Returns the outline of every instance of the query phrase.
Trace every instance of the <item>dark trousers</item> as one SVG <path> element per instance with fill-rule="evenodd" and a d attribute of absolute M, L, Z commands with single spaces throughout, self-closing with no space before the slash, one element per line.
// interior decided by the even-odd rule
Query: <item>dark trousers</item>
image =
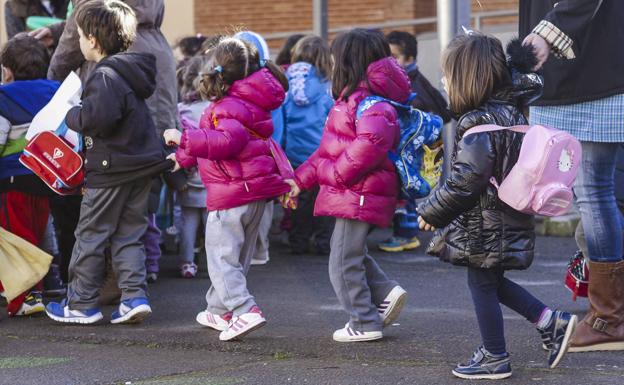
<path fill-rule="evenodd" d="M 304 191 L 299 195 L 297 209 L 292 211 L 292 228 L 289 235 L 289 242 L 293 251 L 304 253 L 308 251 L 311 238 L 315 234 L 315 246 L 318 252 L 324 254 L 329 254 L 330 246 L 330 241 L 334 227 L 335 219 L 331 217 L 314 217 L 313 213 L 315 202 L 319 191 L 318 187 L 313 190 L 308 191 Z"/>
<path fill-rule="evenodd" d="M 546 307 L 544 304 L 523 288 L 510 280 L 504 277 L 504 270 L 499 268 L 485 269 L 468 267 L 468 285 L 471 293 L 484 346 L 488 351 L 494 354 L 506 353 L 503 318 L 500 304 L 504 305 L 523 316 L 532 323 L 537 323 L 543 311 Z"/>
<path fill-rule="evenodd" d="M 74 234 L 80 217 L 80 208 L 82 200 L 82 195 L 72 195 L 70 196 L 54 196 L 50 201 L 52 215 L 54 219 L 54 225 L 59 247 L 59 254 L 54 262 L 59 265 L 61 277 L 65 283 L 68 281 L 68 272 L 70 260 L 76 239 Z"/>
<path fill-rule="evenodd" d="M 69 270 L 68 296 L 70 308 L 77 310 L 87 310 L 97 306 L 100 289 L 104 283 L 106 270 L 105 255 L 106 248 L 110 250 L 112 266 L 117 278 L 117 283 L 122 292 L 121 301 L 146 296 L 146 283 L 145 250 L 141 239 L 148 227 L 147 209 L 150 184 L 148 179 L 140 179 L 133 182 L 114 187 L 97 189 L 87 188 L 81 207 L 80 218 L 76 232 L 76 240 Z"/>

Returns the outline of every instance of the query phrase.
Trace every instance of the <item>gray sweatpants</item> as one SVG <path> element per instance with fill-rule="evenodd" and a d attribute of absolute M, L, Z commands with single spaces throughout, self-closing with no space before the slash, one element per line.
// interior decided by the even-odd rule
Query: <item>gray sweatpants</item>
<path fill-rule="evenodd" d="M 350 316 L 350 326 L 354 329 L 360 331 L 381 331 L 383 327 L 377 307 L 398 283 L 388 278 L 368 252 L 366 240 L 371 224 L 355 220 L 337 218 L 331 240 L 331 250 L 329 260 L 329 270 L 330 280 L 340 303 Z"/>
<path fill-rule="evenodd" d="M 211 282 L 211 286 L 206 294 L 207 310 L 215 314 L 223 314 L 230 311 L 236 316 L 247 312 L 256 304 L 254 298 L 247 289 L 246 275 L 249 269 L 251 259 L 255 252 L 259 231 L 259 226 L 267 203 L 263 201 L 257 201 L 246 205 L 230 209 L 209 212 L 206 224 L 206 249 L 208 269 Z"/>
<path fill-rule="evenodd" d="M 88 188 L 82 200 L 79 223 L 75 232 L 76 239 L 69 267 L 69 275 L 68 296 L 70 308 L 77 310 L 87 310 L 97 306 L 100 289 L 104 282 L 106 270 L 105 259 L 105 249 L 110 248 L 112 265 L 116 275 L 118 286 L 122 292 L 121 300 L 142 297 L 146 297 L 146 285 L 145 250 L 141 239 L 147 228 L 147 206 L 151 182 L 148 178 L 110 188 Z"/>
<path fill-rule="evenodd" d="M 206 223 L 208 213 L 207 213 L 206 208 L 199 208 L 182 206 L 181 211 L 182 211 L 181 220 L 182 225 L 179 230 L 180 234 L 180 258 L 182 263 L 190 263 L 194 262 L 194 254 L 196 238 L 198 228 Z"/>

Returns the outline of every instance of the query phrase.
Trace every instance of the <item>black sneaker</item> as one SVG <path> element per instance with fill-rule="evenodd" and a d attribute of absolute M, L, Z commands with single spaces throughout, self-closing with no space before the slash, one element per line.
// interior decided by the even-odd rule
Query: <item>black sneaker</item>
<path fill-rule="evenodd" d="M 577 316 L 557 310 L 553 314 L 547 327 L 543 330 L 538 329 L 541 335 L 543 345 L 548 351 L 548 363 L 550 368 L 555 368 L 567 351 L 570 337 L 575 329 L 577 322 Z"/>
<path fill-rule="evenodd" d="M 55 264 L 51 264 L 48 274 L 44 277 L 44 290 L 43 295 L 47 297 L 56 297 L 65 296 L 67 290 L 66 286 L 62 280 L 60 275 L 59 266 Z"/>
<path fill-rule="evenodd" d="M 509 355 L 508 353 L 496 355 L 489 352 L 482 346 L 475 351 L 473 356 L 467 364 L 459 364 L 452 372 L 454 376 L 464 379 L 488 379 L 492 380 L 509 378 L 512 374 Z"/>

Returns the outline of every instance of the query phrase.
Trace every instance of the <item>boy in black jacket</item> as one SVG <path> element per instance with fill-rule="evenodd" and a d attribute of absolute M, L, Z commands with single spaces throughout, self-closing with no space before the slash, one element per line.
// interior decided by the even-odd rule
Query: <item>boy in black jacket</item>
<path fill-rule="evenodd" d="M 138 53 L 124 53 L 133 42 L 136 32 L 137 20 L 131 8 L 117 0 L 97 0 L 85 3 L 77 9 L 76 19 L 79 27 L 80 47 L 86 59 L 98 63 L 84 86 L 82 105 L 71 109 L 66 116 L 66 125 L 84 136 L 86 152 L 86 191 L 83 198 L 75 245 L 70 263 L 68 297 L 60 303 L 50 303 L 46 309 L 48 316 L 57 322 L 89 324 L 104 318 L 97 306 L 99 290 L 104 281 L 105 267 L 104 250 L 109 247 L 122 296 L 119 310 L 112 314 L 112 324 L 140 322 L 151 313 L 146 291 L 145 253 L 141 239 L 147 227 L 147 205 L 152 176 L 172 167 L 172 162 L 165 160 L 164 148 L 155 131 L 145 100 L 154 92 L 156 68 L 154 55 Z"/>

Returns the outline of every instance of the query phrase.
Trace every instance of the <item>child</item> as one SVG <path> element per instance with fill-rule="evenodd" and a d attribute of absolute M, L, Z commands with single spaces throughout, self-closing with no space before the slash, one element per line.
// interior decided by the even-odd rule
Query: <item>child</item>
<path fill-rule="evenodd" d="M 437 89 L 432 86 L 429 82 L 420 72 L 417 65 L 417 59 L 418 45 L 415 36 L 407 32 L 401 31 L 393 31 L 387 35 L 392 55 L 405 70 L 410 80 L 412 91 L 417 95 L 410 104 L 420 110 L 438 115 L 443 119 L 444 123 L 448 123 L 450 119 L 446 101 Z M 398 252 L 416 249 L 421 245 L 418 236 L 418 227 L 416 209 L 416 202 L 412 200 L 402 200 L 393 217 L 393 236 L 377 245 L 380 250 L 388 252 Z"/>
<path fill-rule="evenodd" d="M 289 80 L 289 91 L 283 106 L 285 123 L 284 147 L 292 166 L 296 168 L 306 161 L 319 146 L 327 116 L 334 105 L 334 101 L 330 93 L 331 83 L 329 79 L 332 70 L 330 48 L 322 38 L 315 36 L 307 36 L 300 40 L 293 49 L 293 64 L 289 66 L 286 74 Z M 292 226 L 289 236 L 289 243 L 293 254 L 304 254 L 309 252 L 310 239 L 315 231 L 315 245 L 317 253 L 325 255 L 329 254 L 330 247 L 329 243 L 334 222 L 332 218 L 323 217 L 313 218 L 313 210 L 318 188 L 299 194 L 297 210 L 292 211 Z"/>
<path fill-rule="evenodd" d="M 380 102 L 371 107 L 356 122 L 356 111 L 360 102 L 369 95 L 378 95 L 404 104 L 410 95 L 409 81 L 404 71 L 390 55 L 388 42 L 380 31 L 355 29 L 336 38 L 331 46 L 335 64 L 332 79 L 333 96 L 337 101 L 328 116 L 320 146 L 296 171 L 296 183 L 290 195 L 297 195 L 299 189 L 310 189 L 319 183 L 320 187 L 313 215 L 337 217 L 331 240 L 329 262 L 330 279 L 339 301 L 350 317 L 349 322 L 333 334 L 334 341 L 344 342 L 376 340 L 383 337 L 382 329 L 397 319 L 406 299 L 406 293 L 395 281 L 390 280 L 368 253 L 366 239 L 371 226 L 389 226 L 397 202 L 398 182 L 395 169 L 388 156 L 388 151 L 395 149 L 399 141 L 399 127 L 397 111 L 388 103 Z"/>
<path fill-rule="evenodd" d="M 192 278 L 196 276 L 198 268 L 194 261 L 196 236 L 199 228 L 205 226 L 207 216 L 206 207 L 206 192 L 198 171 L 197 167 L 191 167 L 187 172 L 187 182 L 184 190 L 179 192 L 177 197 L 182 211 L 182 226 L 179 230 L 180 236 L 180 254 L 181 260 L 180 273 L 183 278 Z M 196 88 L 196 82 L 200 76 L 200 71 L 208 67 L 209 56 L 201 55 L 190 58 L 184 67 L 178 69 L 178 76 L 182 100 L 178 107 L 181 124 L 184 129 L 198 129 L 201 116 L 211 102 L 202 99 Z"/>
<path fill-rule="evenodd" d="M 52 192 L 39 178 L 18 161 L 26 144 L 25 135 L 34 116 L 49 102 L 59 86 L 58 82 L 46 80 L 46 74 L 50 59 L 46 48 L 38 41 L 24 32 L 9 40 L 2 51 L 0 58 L 2 65 L 2 86 L 0 86 L 0 226 L 36 246 L 41 247 L 50 212 L 48 200 Z M 42 313 L 44 309 L 41 293 L 42 285 L 38 284 L 35 288 L 19 296 L 8 304 L 7 311 L 10 316 L 21 316 Z"/>
<path fill-rule="evenodd" d="M 240 338 L 265 324 L 266 320 L 247 288 L 246 276 L 258 237 L 259 227 L 267 201 L 286 193 L 291 190 L 280 175 L 267 140 L 274 133 L 270 112 L 282 104 L 288 85 L 287 80 L 276 65 L 269 61 L 260 60 L 258 51 L 251 43 L 235 38 L 225 38 L 214 50 L 214 67 L 201 79 L 200 92 L 212 102 L 201 118 L 199 130 L 187 130 L 182 134 L 174 129 L 166 131 L 164 136 L 167 143 L 180 145 L 175 158 L 183 168 L 198 167 L 207 191 L 208 218 L 206 225 L 206 248 L 209 274 L 212 285 L 206 295 L 207 309 L 197 315 L 197 323 L 221 331 L 219 338 L 224 341 Z"/>
<path fill-rule="evenodd" d="M 46 308 L 47 315 L 57 322 L 88 324 L 96 322 L 104 318 L 97 305 L 100 288 L 104 282 L 105 266 L 105 248 L 110 249 L 112 263 L 122 295 L 118 311 L 112 313 L 112 324 L 140 322 L 151 313 L 146 291 L 145 251 L 141 239 L 147 228 L 147 204 L 152 177 L 171 167 L 171 162 L 164 160 L 165 154 L 155 130 L 153 121 L 145 101 L 154 92 L 156 69 L 155 58 L 148 53 L 124 53 L 132 43 L 136 33 L 137 20 L 131 8 L 119 0 L 96 0 L 83 3 L 77 9 L 76 20 L 80 37 L 80 47 L 85 59 L 98 63 L 84 86 L 81 106 L 74 107 L 68 112 L 65 121 L 69 128 L 84 135 L 86 154 L 86 188 L 82 202 L 79 224 L 76 230 L 76 242 L 70 263 L 68 297 L 60 303 L 50 303 Z"/>
<path fill-rule="evenodd" d="M 461 139 L 468 129 L 478 125 L 493 124 L 509 127 L 528 124 L 522 113 L 523 106 L 541 95 L 542 81 L 538 75 L 530 73 L 536 62 L 531 47 L 522 47 L 517 40 L 510 44 L 507 51 L 510 56 L 509 68 L 500 40 L 479 33 L 472 32 L 454 39 L 443 54 L 442 67 L 451 110 L 459 117 L 456 138 L 457 147 L 452 158 L 452 170 L 447 180 L 418 208 L 420 229 L 444 228 L 444 244 L 438 256 L 443 260 L 458 265 L 468 266 L 468 281 L 483 342 L 466 365 L 459 365 L 452 371 L 455 376 L 468 379 L 501 379 L 511 376 L 510 360 L 505 345 L 502 315 L 499 302 L 522 315 L 536 325 L 549 352 L 548 365 L 554 369 L 566 351 L 569 338 L 576 324 L 576 316 L 560 311 L 550 309 L 523 288 L 505 277 L 505 270 L 528 268 L 534 258 L 534 217 L 518 212 L 498 200 L 496 187 L 489 181 L 493 178 L 499 183 L 505 178 L 518 159 L 523 135 L 512 131 L 503 131 L 473 134 Z"/>

